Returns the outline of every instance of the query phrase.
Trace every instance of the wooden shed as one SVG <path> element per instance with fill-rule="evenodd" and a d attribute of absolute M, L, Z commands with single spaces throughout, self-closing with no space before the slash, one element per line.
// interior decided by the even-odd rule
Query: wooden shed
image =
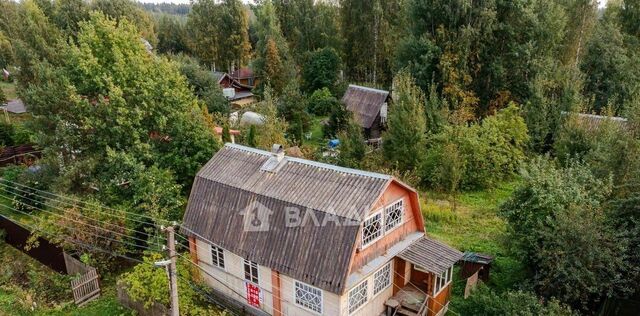
<path fill-rule="evenodd" d="M 354 118 L 363 129 L 366 139 L 375 139 L 380 137 L 382 132 L 386 129 L 386 125 L 388 106 L 390 99 L 390 94 L 388 91 L 355 85 L 349 85 L 349 86 L 342 99 L 348 111 L 353 113 Z"/>

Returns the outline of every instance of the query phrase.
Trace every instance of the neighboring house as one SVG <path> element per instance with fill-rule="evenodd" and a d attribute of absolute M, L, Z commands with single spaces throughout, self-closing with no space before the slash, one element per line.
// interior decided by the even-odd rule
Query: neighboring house
<path fill-rule="evenodd" d="M 270 152 L 227 143 L 199 172 L 195 179 L 181 229 L 189 238 L 192 261 L 205 268 L 200 276 L 218 295 L 242 305 L 252 315 L 379 315 L 394 308 L 398 310 L 397 315 L 443 315 L 448 308 L 454 264 L 462 257 L 462 253 L 426 236 L 417 191 L 391 176 L 352 169 L 285 156 L 280 146 Z"/>
<path fill-rule="evenodd" d="M 214 126 L 214 132 L 219 141 L 223 142 L 223 127 L 216 126 L 215 128 Z M 235 136 L 240 135 L 240 131 L 239 130 L 231 129 L 229 131 L 230 139 L 231 143 L 235 144 Z"/>
<path fill-rule="evenodd" d="M 256 102 L 256 99 L 251 91 L 254 87 L 244 84 L 240 83 L 240 81 L 234 79 L 227 73 L 213 71 L 213 75 L 216 79 L 218 83 L 221 87 L 225 96 L 230 102 L 233 105 L 237 108 L 241 108 L 242 107 Z"/>
<path fill-rule="evenodd" d="M 563 110 L 562 114 L 565 116 L 571 116 L 575 115 L 578 123 L 583 127 L 588 130 L 597 130 L 603 123 L 607 122 L 611 122 L 615 126 L 624 130 L 629 128 L 629 123 L 628 119 L 621 117 L 610 116 L 606 116 L 590 114 L 583 113 L 565 112 Z"/>
<path fill-rule="evenodd" d="M 259 79 L 255 76 L 253 71 L 251 68 L 247 67 L 243 67 L 233 71 L 229 74 L 231 78 L 235 80 L 244 85 L 249 86 L 252 88 L 256 86 L 259 82 Z"/>
<path fill-rule="evenodd" d="M 381 133 L 386 129 L 386 125 L 388 106 L 390 99 L 390 92 L 356 85 L 349 85 L 341 101 L 346 105 L 347 110 L 353 113 L 353 116 L 356 121 L 364 130 L 364 134 L 367 139 L 376 139 L 381 137 Z"/>

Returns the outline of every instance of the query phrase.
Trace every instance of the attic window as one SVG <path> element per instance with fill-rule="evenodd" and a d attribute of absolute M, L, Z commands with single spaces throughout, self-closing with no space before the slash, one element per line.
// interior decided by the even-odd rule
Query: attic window
<path fill-rule="evenodd" d="M 362 233 L 362 243 L 363 247 L 368 245 L 375 241 L 382 236 L 383 231 L 382 218 L 382 212 L 377 212 L 364 221 Z"/>
<path fill-rule="evenodd" d="M 385 208 L 385 232 L 388 232 L 399 226 L 402 223 L 404 210 L 403 203 L 403 199 L 400 199 Z"/>

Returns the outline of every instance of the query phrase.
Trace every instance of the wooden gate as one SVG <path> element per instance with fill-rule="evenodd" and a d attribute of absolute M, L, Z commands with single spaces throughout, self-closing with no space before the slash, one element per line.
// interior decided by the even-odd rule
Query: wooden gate
<path fill-rule="evenodd" d="M 83 274 L 78 278 L 71 281 L 72 288 L 75 302 L 77 305 L 81 306 L 94 299 L 99 297 L 100 295 L 99 276 L 95 268 L 90 268 L 87 272 Z"/>

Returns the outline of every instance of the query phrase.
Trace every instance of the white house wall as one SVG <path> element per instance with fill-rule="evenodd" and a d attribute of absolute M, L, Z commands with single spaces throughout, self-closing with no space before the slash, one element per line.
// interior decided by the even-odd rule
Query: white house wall
<path fill-rule="evenodd" d="M 224 252 L 225 270 L 212 266 L 211 245 L 197 238 L 197 253 L 200 264 L 207 273 L 200 273 L 206 283 L 210 286 L 234 299 L 246 304 L 246 291 L 244 283 L 244 259 L 226 250 Z M 348 313 L 348 290 L 342 296 L 323 290 L 323 302 L 323 315 L 352 316 L 359 316 L 380 315 L 385 309 L 384 304 L 393 294 L 393 274 L 392 276 L 391 285 L 374 297 L 373 292 L 375 270 L 366 277 L 368 284 L 368 299 L 364 306 L 352 314 Z M 281 290 L 280 294 L 283 314 L 289 316 L 318 316 L 318 314 L 295 304 L 294 291 L 294 279 L 288 276 L 280 274 Z M 269 314 L 273 314 L 272 276 L 269 268 L 259 265 L 259 284 L 264 300 L 260 308 Z M 218 280 L 224 282 L 226 286 L 222 285 Z M 395 268 L 391 265 L 391 272 Z"/>
<path fill-rule="evenodd" d="M 368 296 L 367 302 L 362 307 L 350 315 L 348 311 L 349 303 L 349 292 L 351 289 L 347 290 L 341 298 L 341 311 L 340 315 L 349 316 L 362 316 L 381 315 L 385 310 L 385 302 L 393 296 L 393 270 L 394 272 L 393 260 L 391 260 L 391 283 L 387 288 L 383 290 L 374 297 L 373 290 L 374 292 L 374 277 L 376 270 L 356 284 L 356 286 L 358 285 L 366 279 L 368 283 L 367 292 L 368 290 L 367 298 Z"/>
<path fill-rule="evenodd" d="M 244 259 L 226 250 L 224 252 L 225 266 L 225 270 L 212 266 L 211 246 L 205 242 L 197 239 L 197 250 L 198 260 L 206 273 L 201 273 L 202 277 L 208 285 L 236 300 L 245 304 L 247 303 L 246 296 L 246 289 L 244 281 Z M 263 301 L 260 308 L 267 313 L 272 314 L 273 298 L 272 293 L 271 270 L 265 266 L 258 265 L 259 286 L 263 295 Z M 219 281 L 225 282 L 224 286 Z"/>
<path fill-rule="evenodd" d="M 281 295 L 283 314 L 289 316 L 295 316 L 299 315 L 304 316 L 317 316 L 318 314 L 312 311 L 306 309 L 295 304 L 294 291 L 294 286 L 295 279 L 289 277 L 281 274 L 280 276 L 281 282 Z M 333 293 L 323 290 L 322 291 L 323 307 L 322 305 L 323 315 L 339 315 L 340 307 L 340 297 Z"/>

